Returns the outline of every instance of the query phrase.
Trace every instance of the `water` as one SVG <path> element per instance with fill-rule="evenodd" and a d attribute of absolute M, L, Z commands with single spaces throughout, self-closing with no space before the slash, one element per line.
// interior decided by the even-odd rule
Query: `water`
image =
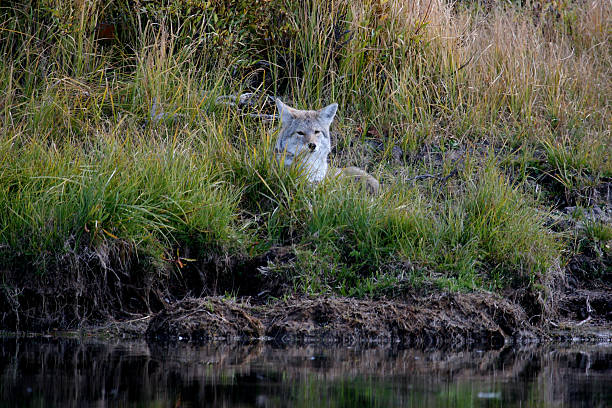
<path fill-rule="evenodd" d="M 612 407 L 612 345 L 559 346 L 539 348 L 454 352 L 407 350 L 388 348 L 359 349 L 326 347 L 285 348 L 268 345 L 235 345 L 219 344 L 196 347 L 182 344 L 167 346 L 142 342 L 106 342 L 60 338 L 0 338 L 0 407 L 88 407 L 110 406 L 133 407 L 185 407 L 208 406 L 233 407 Z"/>

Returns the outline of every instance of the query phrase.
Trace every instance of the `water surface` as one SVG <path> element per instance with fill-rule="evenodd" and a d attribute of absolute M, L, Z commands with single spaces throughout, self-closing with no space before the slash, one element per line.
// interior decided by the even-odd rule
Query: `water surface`
<path fill-rule="evenodd" d="M 612 407 L 612 347 L 608 345 L 557 346 L 553 347 L 454 352 L 411 350 L 392 348 L 338 348 L 329 346 L 290 348 L 263 345 L 216 344 L 203 346 L 148 344 L 144 342 L 112 342 L 59 338 L 0 338 L 0 407 L 89 407 L 110 406 L 133 407 L 195 407 L 200 406 L 237 407 Z"/>

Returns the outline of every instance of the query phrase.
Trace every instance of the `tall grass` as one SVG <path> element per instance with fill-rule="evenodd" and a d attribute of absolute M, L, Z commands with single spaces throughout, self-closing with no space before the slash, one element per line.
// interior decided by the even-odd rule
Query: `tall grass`
<path fill-rule="evenodd" d="M 113 243 L 126 243 L 132 256 L 152 259 L 151 274 L 182 263 L 180 253 L 191 248 L 190 259 L 205 259 L 210 252 L 243 258 L 260 256 L 274 246 L 291 247 L 296 257 L 290 263 L 269 266 L 301 291 L 369 295 L 425 281 L 453 288 L 501 288 L 540 281 L 562 253 L 562 245 L 545 225 L 547 210 L 556 201 L 544 202 L 529 187 L 545 173 L 561 183 L 566 202 L 582 199 L 572 193 L 610 177 L 610 80 L 610 11 L 605 1 L 563 3 L 556 15 L 510 4 L 484 8 L 475 3 L 463 5 L 441 1 L 310 1 L 281 3 L 284 14 L 275 37 L 247 44 L 222 39 L 233 34 L 206 23 L 212 9 L 194 7 L 190 22 L 201 21 L 203 25 L 175 23 L 164 7 L 158 20 L 127 19 L 131 50 L 117 41 L 109 45 L 96 40 L 96 28 L 114 5 L 82 1 L 54 10 L 33 4 L 2 10 L 0 30 L 3 58 L 0 62 L 0 264 L 2 268 L 45 271 L 66 267 L 64 254 L 75 254 L 78 262 L 87 262 L 86 253 L 99 257 L 119 256 Z M 314 188 L 306 183 L 299 167 L 287 170 L 274 160 L 271 150 L 278 127 L 240 116 L 236 110 L 214 104 L 218 95 L 238 93 L 252 85 L 241 79 L 253 76 L 242 68 L 265 58 L 272 88 L 263 81 L 258 89 L 276 92 L 299 108 L 316 108 L 336 100 L 341 105 L 334 132 L 336 147 L 333 164 L 364 166 L 383 181 L 383 195 L 375 198 L 340 180 L 329 180 Z M 520 177 L 510 179 L 517 154 L 532 155 Z M 424 182 L 413 177 L 427 172 Z"/>
<path fill-rule="evenodd" d="M 55 263 L 68 253 L 78 254 L 110 247 L 109 242 L 122 241 L 139 253 L 161 260 L 177 245 L 196 245 L 213 250 L 234 248 L 241 235 L 234 230 L 239 193 L 222 180 L 218 172 L 204 154 L 191 151 L 198 143 L 192 141 L 187 151 L 185 144 L 174 139 L 143 140 L 133 136 L 121 137 L 122 132 L 133 132 L 133 129 L 119 127 L 110 132 L 96 135 L 96 141 L 91 144 L 65 143 L 58 147 L 54 142 L 16 135 L 2 143 L 3 169 L 0 173 L 3 187 L 0 197 L 1 210 L 3 264 L 10 267 L 35 266 L 39 272 L 63 266 Z M 105 258 L 114 254 L 99 254 Z"/>

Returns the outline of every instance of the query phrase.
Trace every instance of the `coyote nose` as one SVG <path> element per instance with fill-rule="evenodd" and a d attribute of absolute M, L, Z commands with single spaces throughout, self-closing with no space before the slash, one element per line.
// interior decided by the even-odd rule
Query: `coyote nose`
<path fill-rule="evenodd" d="M 316 148 L 316 144 L 312 142 L 308 143 L 308 148 L 309 148 L 311 152 L 315 152 L 314 151 Z"/>

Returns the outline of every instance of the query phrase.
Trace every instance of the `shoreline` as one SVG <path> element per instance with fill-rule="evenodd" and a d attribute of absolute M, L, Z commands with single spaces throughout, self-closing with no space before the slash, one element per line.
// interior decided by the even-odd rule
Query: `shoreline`
<path fill-rule="evenodd" d="M 109 319 L 102 324 L 85 324 L 77 330 L 50 330 L 45 332 L 1 331 L 2 337 L 73 337 L 124 340 L 134 339 L 165 343 L 211 344 L 216 343 L 268 343 L 283 346 L 329 345 L 357 347 L 394 347 L 449 350 L 454 349 L 475 349 L 492 350 L 512 346 L 558 343 L 612 343 L 612 326 L 602 310 L 594 309 L 592 315 L 582 320 L 564 318 L 550 319 L 538 325 L 530 324 L 526 314 L 521 307 L 496 294 L 481 292 L 477 293 L 442 293 L 400 300 L 364 300 L 342 297 L 318 296 L 294 296 L 266 303 L 255 303 L 250 297 L 232 298 L 217 296 L 185 298 L 168 305 L 160 312 L 122 320 Z"/>

